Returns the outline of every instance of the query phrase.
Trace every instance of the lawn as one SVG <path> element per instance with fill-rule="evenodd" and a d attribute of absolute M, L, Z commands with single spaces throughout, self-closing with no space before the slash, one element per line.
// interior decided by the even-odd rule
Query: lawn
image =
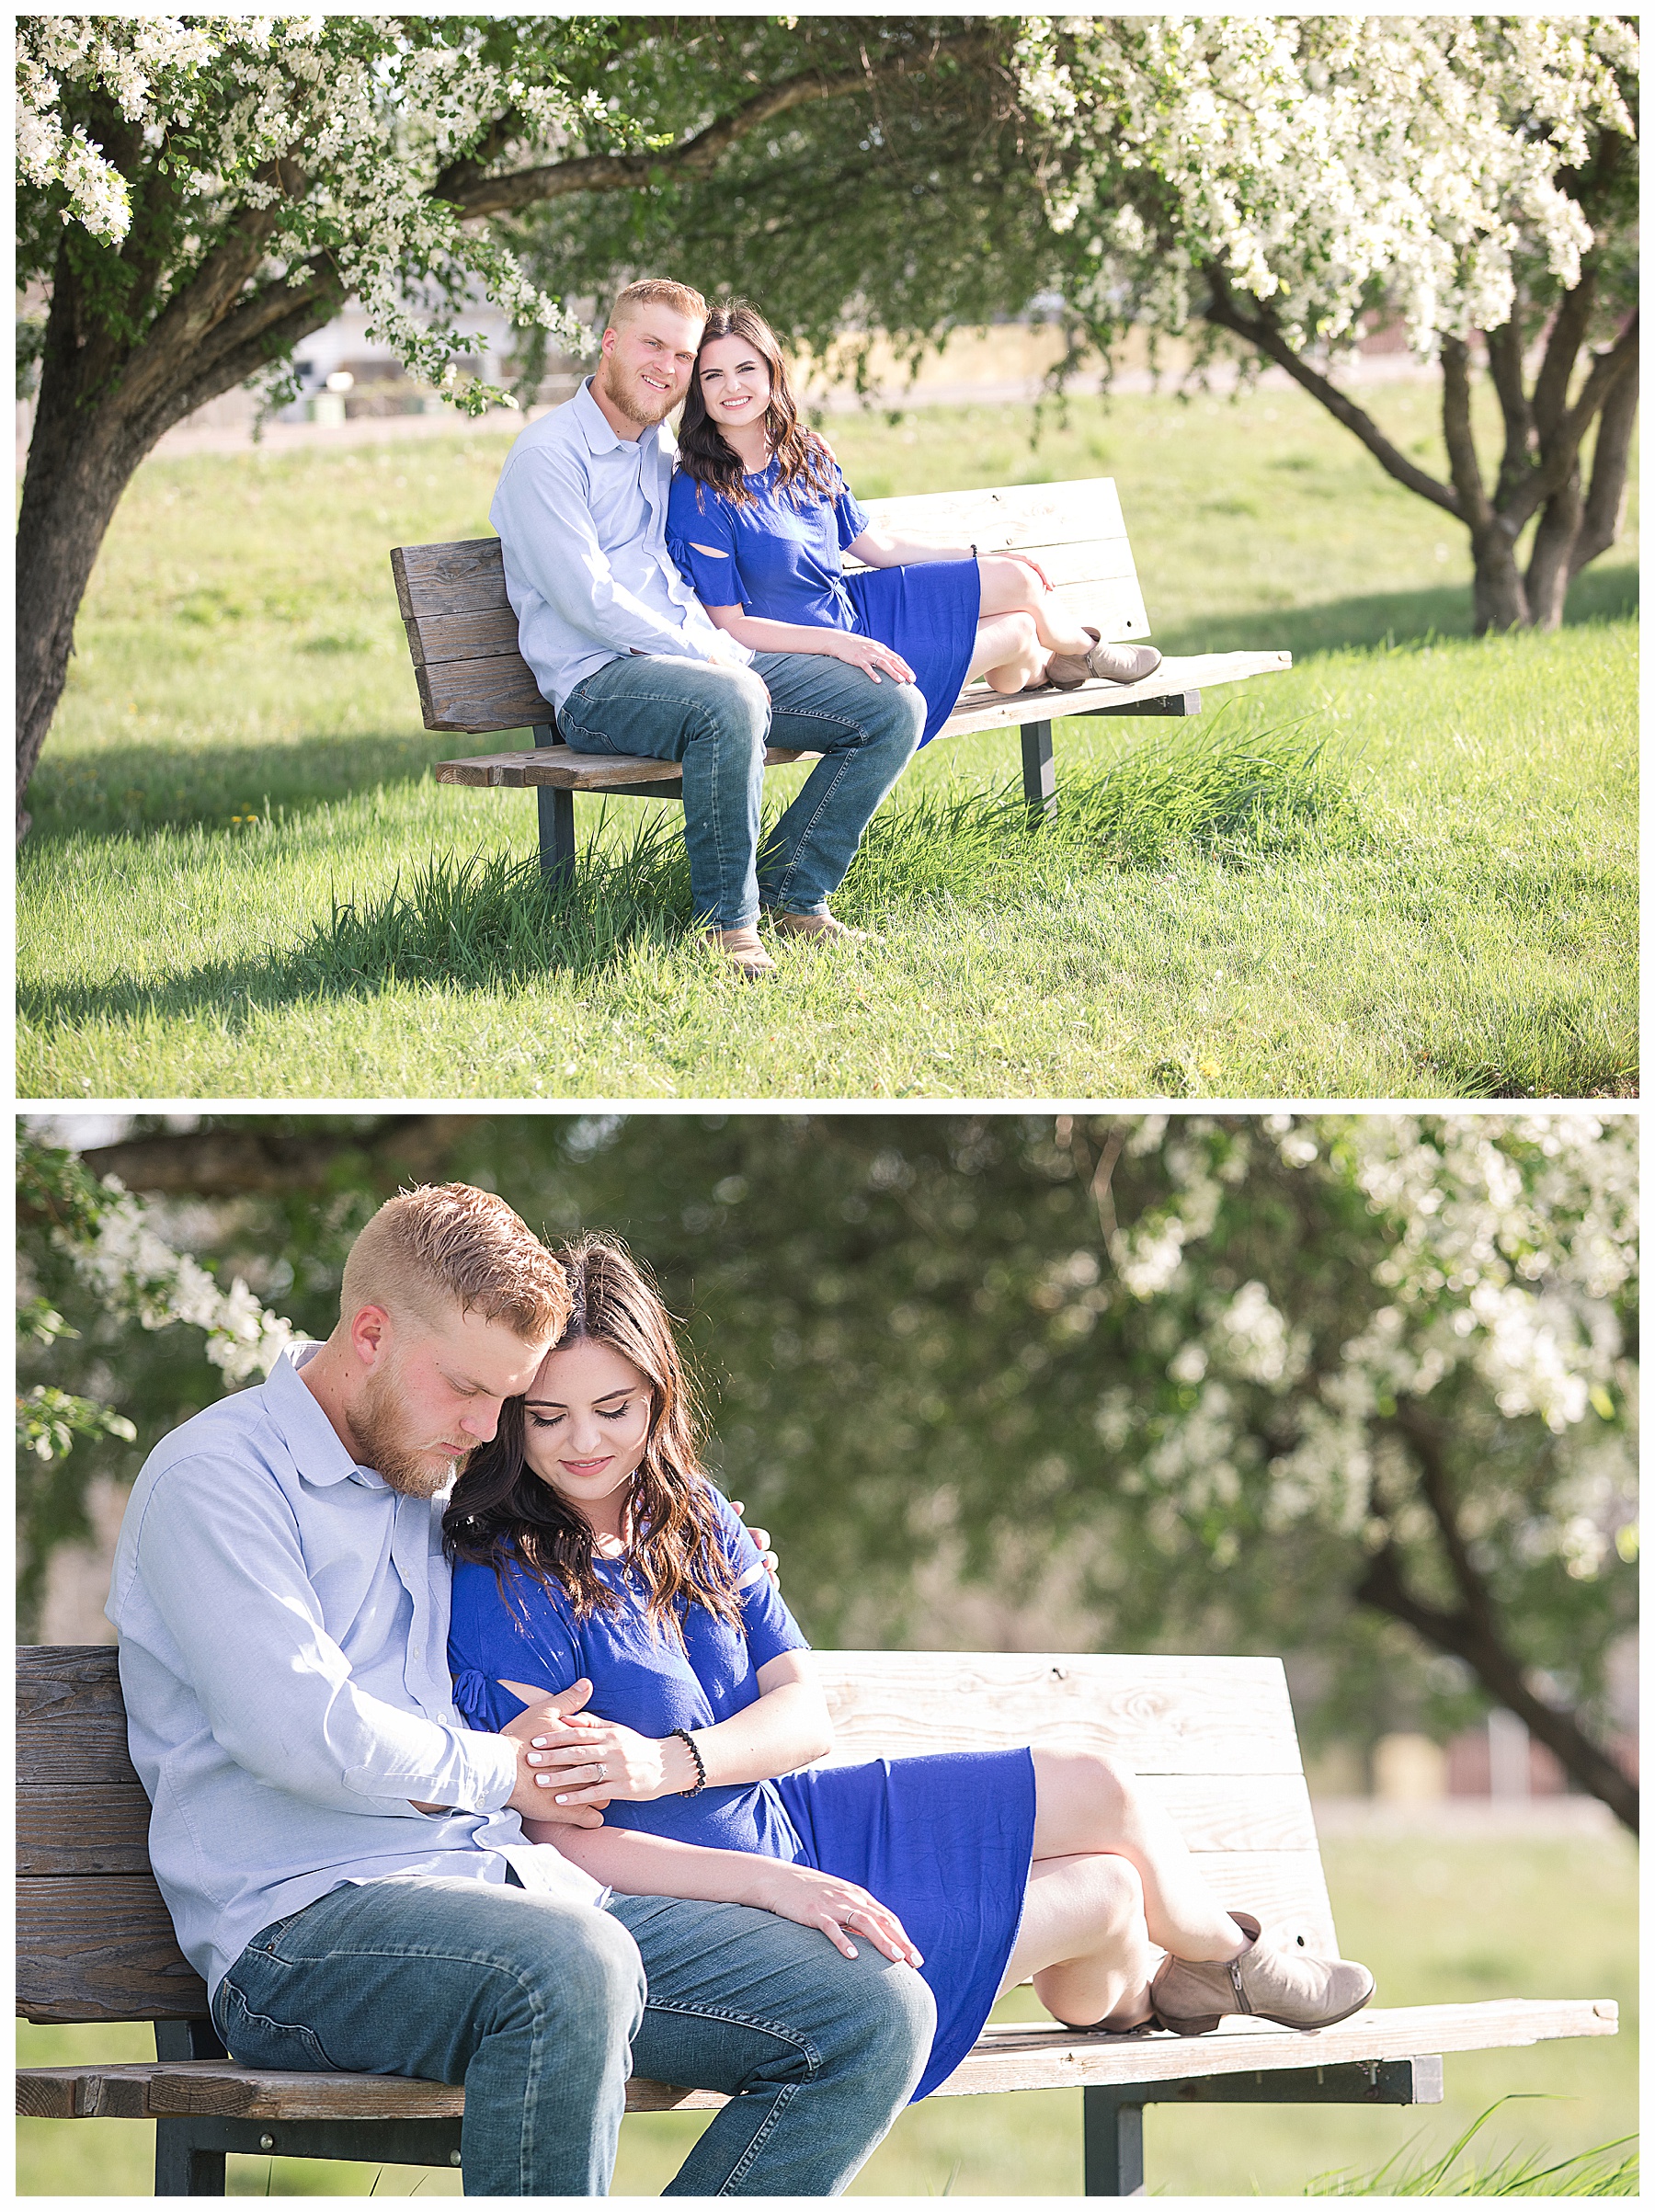
<path fill-rule="evenodd" d="M 1330 1839 L 1323 1853 L 1343 1948 L 1375 1967 L 1380 2003 L 1394 2005 L 1540 1996 L 1615 1997 L 1622 2007 L 1619 2036 L 1446 2058 L 1444 2104 L 1412 2110 L 1314 2107 L 1147 2108 L 1145 2130 L 1147 2187 L 1162 2195 L 1302 2194 L 1318 2178 L 1341 2169 L 1371 2172 L 1406 2144 L 1437 2155 L 1494 2101 L 1509 2096 L 1481 2135 L 1483 2161 L 1523 2145 L 1563 2158 L 1637 2129 L 1637 1856 L 1631 1840 L 1617 1834 L 1552 1839 Z M 852 2195 L 1062 2195 L 1080 2194 L 1080 2093 L 1058 2091 L 931 2102 L 906 2113 L 853 2185 Z M 143 2122 L 21 2123 L 17 2181 L 19 2195 L 142 2195 L 152 2187 L 153 2130 Z M 231 2194 L 458 2195 L 458 2176 L 445 2172 L 249 2159 L 231 2160 Z M 644 2115 L 624 2123 L 615 2195 L 658 2195 L 703 2120 Z M 21 2030 L 19 2062 L 44 2064 L 84 2057 L 153 2057 L 147 2028 Z M 1039 2017 L 1026 1990 L 1004 2001 L 1002 2017 Z"/>
<path fill-rule="evenodd" d="M 1002 800 L 1017 755 L 1009 731 L 929 748 L 879 817 L 838 906 L 884 941 L 855 952 L 787 949 L 782 980 L 757 991 L 714 973 L 682 934 L 689 901 L 675 808 L 578 801 L 586 852 L 578 902 L 548 905 L 535 879 L 532 799 L 435 785 L 435 760 L 501 744 L 423 733 L 385 555 L 390 544 L 480 535 L 508 436 L 490 430 L 354 450 L 151 462 L 120 507 L 83 610 L 69 684 L 30 798 L 37 821 L 18 864 L 19 1094 L 29 1098 L 1626 1095 L 1636 1083 L 1636 537 L 1585 574 L 1558 635 L 1471 640 L 1464 533 L 1387 480 L 1348 436 L 1297 393 L 1257 393 L 1236 403 L 1141 395 L 1077 401 L 1031 444 L 1031 409 L 995 405 L 831 421 L 834 442 L 862 494 L 1114 474 L 1158 639 L 1170 650 L 1290 647 L 1295 670 L 1209 699 L 1190 724 L 1124 718 L 1059 725 L 1061 823 L 1032 833 Z M 1379 387 L 1370 404 L 1407 450 L 1438 458 L 1430 389 Z M 778 805 L 804 771 L 770 777 Z"/>

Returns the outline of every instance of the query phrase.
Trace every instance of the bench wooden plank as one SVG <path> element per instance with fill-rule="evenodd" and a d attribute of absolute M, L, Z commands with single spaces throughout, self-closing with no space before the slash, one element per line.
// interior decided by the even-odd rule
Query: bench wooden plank
<path fill-rule="evenodd" d="M 446 662 L 519 653 L 518 618 L 502 593 L 501 603 L 495 608 L 404 619 L 413 665 L 417 667 Z"/>
<path fill-rule="evenodd" d="M 19 1783 L 17 1807 L 17 1871 L 19 1876 L 44 1878 L 121 1876 L 149 1873 L 147 1842 L 151 1807 L 142 1785 L 135 1781 L 95 1790 L 60 1784 Z"/>
<path fill-rule="evenodd" d="M 1248 2019 L 1227 2021 L 1214 2035 L 1186 2039 L 1161 2033 L 1127 2042 L 1078 2036 L 1060 2027 L 1019 2024 L 988 2027 L 961 2066 L 933 2093 L 944 2096 L 988 2094 L 1025 2089 L 1158 2082 L 1530 2046 L 1542 2041 L 1616 2034 L 1618 2011 L 1612 2001 L 1503 2001 L 1380 2010 L 1307 2035 Z M 145 2117 L 211 2115 L 249 2118 L 458 2117 L 464 2108 L 462 2088 L 392 2076 L 253 2071 L 226 2061 L 176 2061 L 29 2069 L 17 2076 L 18 2110 L 34 2117 Z M 712 2109 L 725 2101 L 719 2093 L 638 2081 L 629 2085 L 628 2110 Z"/>
<path fill-rule="evenodd" d="M 200 2018 L 206 2016 L 206 1987 L 178 1948 L 170 1916 L 152 1875 L 86 1879 L 20 1879 L 15 1887 L 17 1926 L 17 2010 L 37 2024 Z"/>
<path fill-rule="evenodd" d="M 962 691 L 960 703 L 935 740 L 1086 714 L 1101 709 L 1150 711 L 1160 701 L 1260 674 L 1280 672 L 1291 667 L 1291 654 L 1252 652 L 1170 658 L 1149 678 L 1134 686 L 1092 682 L 1066 692 L 1052 690 L 999 697 L 978 683 Z M 476 787 L 599 789 L 643 781 L 678 781 L 678 767 L 639 756 L 583 756 L 562 746 L 471 757 L 438 763 L 433 772 L 438 782 Z M 766 762 L 771 766 L 816 756 L 769 748 Z"/>
<path fill-rule="evenodd" d="M 526 727 L 553 721 L 554 709 L 540 694 L 538 683 L 516 650 L 486 658 L 448 662 L 414 668 L 425 724 L 432 730 L 474 732 Z"/>
<path fill-rule="evenodd" d="M 1279 1659 L 1133 1656 L 823 1651 L 816 1654 L 836 1731 L 832 1763 L 933 1750 L 1002 1748 L 1034 1741 L 1054 1749 L 1093 1748 L 1116 1753 L 1143 1773 L 1303 1773 L 1284 1669 Z"/>
<path fill-rule="evenodd" d="M 493 609 L 506 602 L 502 553 L 497 536 L 476 540 L 394 548 L 390 555 L 400 609 L 405 620 L 432 615 L 445 615 Z"/>
<path fill-rule="evenodd" d="M 529 750 L 478 756 L 437 764 L 435 781 L 462 786 L 523 789 L 542 787 L 599 791 L 645 782 L 662 784 L 664 797 L 677 796 L 682 785 L 679 763 L 642 756 L 600 756 L 581 754 L 562 744 Z M 765 754 L 766 765 L 782 765 L 819 758 L 815 754 L 769 747 Z"/>
<path fill-rule="evenodd" d="M 16 1755 L 19 1777 L 29 1781 L 97 1787 L 138 1784 L 128 1752 L 125 1712 L 119 1679 L 117 1652 L 113 1646 L 69 1647 L 23 1646 L 16 1653 Z"/>

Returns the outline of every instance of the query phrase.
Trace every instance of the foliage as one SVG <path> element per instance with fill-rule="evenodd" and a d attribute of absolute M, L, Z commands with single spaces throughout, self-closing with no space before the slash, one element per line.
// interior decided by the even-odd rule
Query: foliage
<path fill-rule="evenodd" d="M 554 1233 L 593 1223 L 628 1233 L 684 1315 L 718 1394 L 716 1464 L 785 1541 L 791 1588 L 813 1634 L 844 1641 L 912 1634 L 930 1562 L 1012 1599 L 1067 1605 L 1108 1648 L 1305 1649 L 1324 1655 L 1330 1706 L 1373 1727 L 1462 1714 L 1472 1677 L 1584 1762 L 1602 1716 L 1604 1654 L 1633 1619 L 1635 1545 L 1633 1124 L 1583 1115 L 1408 1117 L 726 1116 L 483 1119 L 443 1138 L 442 1170 L 483 1180 Z M 270 1271 L 291 1229 L 312 1261 L 302 1296 L 281 1301 L 299 1326 L 325 1332 L 348 1237 L 395 1168 L 364 1146 L 366 1122 L 308 1135 L 329 1207 L 300 1190 L 217 1208 L 200 1222 L 227 1268 Z M 133 1366 L 120 1401 L 150 1442 L 170 1413 Z M 146 1174 L 177 1153 L 186 1190 L 189 1138 L 154 1138 L 113 1164 Z M 51 1380 L 73 1385 L 82 1354 L 53 1345 Z M 1391 1622 L 1387 1641 L 1351 1631 L 1353 1607 Z M 105 1446 L 86 1465 L 133 1465 Z"/>
<path fill-rule="evenodd" d="M 96 317 L 127 346 L 138 345 L 220 253 L 251 225 L 295 291 L 325 265 L 408 366 L 476 414 L 500 394 L 478 382 L 458 391 L 456 362 L 475 348 L 462 323 L 473 291 L 483 289 L 518 319 L 581 343 L 581 325 L 524 279 L 509 253 L 431 188 L 490 143 L 583 140 L 601 148 L 633 149 L 646 138 L 635 119 L 569 86 L 565 60 L 604 40 L 603 17 L 506 25 L 496 18 L 330 17 L 295 18 L 46 17 L 20 20 L 18 57 L 19 279 L 49 282 L 65 251 L 83 279 Z"/>
<path fill-rule="evenodd" d="M 1638 33 L 1622 18 L 1233 16 L 1211 18 L 1097 17 L 1027 25 L 1021 49 L 1022 98 L 1052 129 L 1063 157 L 1046 189 L 1053 225 L 1079 238 L 1094 273 L 1070 303 L 1099 330 L 1113 331 L 1128 312 L 1177 330 L 1203 310 L 1202 273 L 1216 263 L 1237 291 L 1273 305 L 1280 332 L 1295 349 L 1351 343 L 1365 313 L 1378 307 L 1403 319 L 1416 351 L 1434 359 L 1445 336 L 1464 338 L 1509 321 L 1523 277 L 1532 272 L 1538 304 L 1575 287 L 1596 239 L 1577 184 L 1602 133 L 1631 137 Z M 1615 215 L 1636 217 L 1623 188 Z"/>

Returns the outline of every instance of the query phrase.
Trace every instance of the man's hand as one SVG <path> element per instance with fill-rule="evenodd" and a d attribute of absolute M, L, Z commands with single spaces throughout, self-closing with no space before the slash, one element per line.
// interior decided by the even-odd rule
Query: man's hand
<path fill-rule="evenodd" d="M 602 1825 L 602 1811 L 594 1805 L 558 1806 L 554 1800 L 553 1776 L 530 1764 L 530 1753 L 578 1743 L 596 1724 L 580 1711 L 593 1693 L 590 1681 L 583 1677 L 564 1692 L 546 1697 L 544 1703 L 531 1703 L 527 1710 L 501 1729 L 501 1735 L 514 1743 L 518 1760 L 518 1783 L 507 1804 L 523 1817 L 544 1822 L 590 1828 Z M 526 1686 L 508 1684 L 513 1693 L 536 1700 L 542 1693 Z"/>
<path fill-rule="evenodd" d="M 701 1770 L 695 1757 L 677 1736 L 654 1740 L 617 1722 L 597 1719 L 581 1737 L 566 1731 L 561 1741 L 547 1748 L 545 1738 L 537 1737 L 527 1756 L 528 1763 L 554 1780 L 553 1801 L 560 1812 L 537 1817 L 561 1818 L 561 1807 L 575 1806 L 607 1807 L 613 1797 L 639 1803 L 694 1789 Z M 523 1698 L 536 1694 L 526 1687 L 501 1677 L 503 1687 Z"/>
<path fill-rule="evenodd" d="M 754 1528 L 749 1532 L 760 1554 L 760 1566 L 769 1575 L 772 1583 L 779 1586 L 779 1569 L 778 1556 L 772 1548 L 770 1533 L 760 1528 Z M 759 1567 L 749 1569 L 738 1585 L 741 1589 L 750 1587 L 758 1580 Z M 731 1509 L 738 1517 L 745 1516 L 745 1505 L 742 1501 L 731 1500 Z"/>

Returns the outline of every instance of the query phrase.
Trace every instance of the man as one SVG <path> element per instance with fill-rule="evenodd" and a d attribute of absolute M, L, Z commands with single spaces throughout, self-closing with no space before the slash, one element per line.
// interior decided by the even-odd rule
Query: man
<path fill-rule="evenodd" d="M 742 1907 L 611 1895 L 553 1848 L 526 1841 L 519 1817 L 598 1820 L 550 1803 L 544 1750 L 577 1739 L 585 1683 L 495 1735 L 468 1732 L 452 1705 L 446 1662 L 450 1580 L 439 1541 L 443 1494 L 467 1454 L 493 1435 L 504 1398 L 523 1392 L 569 1317 L 569 1286 L 555 1261 L 505 1201 L 458 1183 L 408 1192 L 380 1209 L 348 1255 L 338 1325 L 326 1341 L 280 1360 L 268 1381 L 198 1415 L 162 1442 L 144 1465 L 123 1521 L 110 1590 L 132 1759 L 152 1801 L 151 1860 L 186 1955 L 207 1980 L 216 2031 L 241 2064 L 401 2073 L 466 2085 L 462 2164 L 468 2195 L 606 2195 L 630 2071 L 729 2093 L 673 2183 L 673 2194 L 822 2195 L 841 2191 L 906 2102 L 928 2057 L 935 2010 L 920 1977 L 863 1944 L 847 1960 L 817 1932 Z"/>
<path fill-rule="evenodd" d="M 925 723 L 926 701 L 915 686 L 879 680 L 828 656 L 750 652 L 716 628 L 673 565 L 665 543 L 667 499 L 677 449 L 664 421 L 687 394 L 707 306 L 691 287 L 651 279 L 627 287 L 616 299 L 598 370 L 569 403 L 524 429 L 510 450 L 491 509 L 522 650 L 569 746 L 583 752 L 648 755 L 680 761 L 692 898 L 711 949 L 749 978 L 776 972 L 755 927 L 761 906 L 772 914 L 778 937 L 819 941 L 853 937 L 828 910 L 870 818 L 911 758 Z M 766 744 L 824 755 L 759 855 L 763 761 Z"/>

